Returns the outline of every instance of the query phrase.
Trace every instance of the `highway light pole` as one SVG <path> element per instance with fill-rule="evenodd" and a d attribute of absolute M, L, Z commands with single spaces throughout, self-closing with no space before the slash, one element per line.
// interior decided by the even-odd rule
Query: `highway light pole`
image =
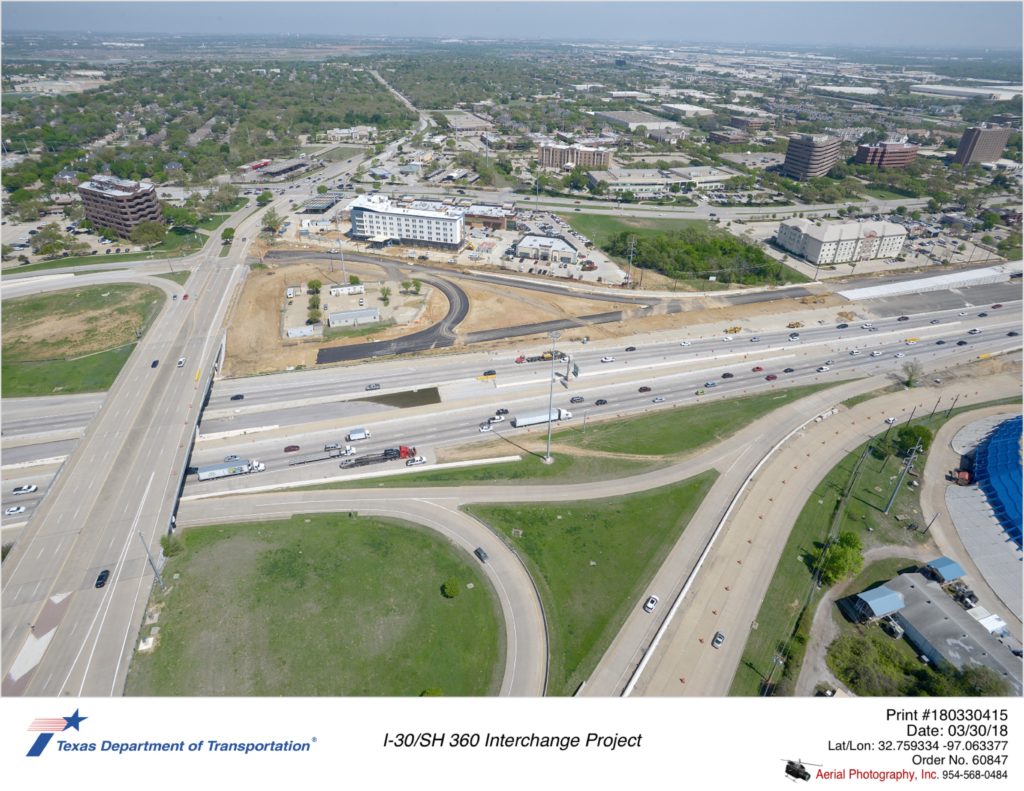
<path fill-rule="evenodd" d="M 548 333 L 552 342 L 551 351 L 551 362 L 549 388 L 548 425 L 546 453 L 543 462 L 548 465 L 554 461 L 551 454 L 552 418 L 551 414 L 553 406 L 554 362 L 555 364 L 555 342 L 560 336 L 560 332 L 556 330 Z"/>

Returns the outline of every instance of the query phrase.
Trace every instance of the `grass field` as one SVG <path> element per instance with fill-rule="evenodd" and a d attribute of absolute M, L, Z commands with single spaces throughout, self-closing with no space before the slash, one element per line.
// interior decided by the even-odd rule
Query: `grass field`
<path fill-rule="evenodd" d="M 217 257 L 225 257 L 230 254 L 231 248 L 231 244 L 222 245 Z"/>
<path fill-rule="evenodd" d="M 207 231 L 214 231 L 220 227 L 231 214 L 225 213 L 219 213 L 217 214 L 213 214 L 197 224 L 196 228 Z"/>
<path fill-rule="evenodd" d="M 192 528 L 183 534 L 185 553 L 170 560 L 164 575 L 173 585 L 165 597 L 155 592 L 152 604 L 161 605 L 159 644 L 152 654 L 137 654 L 131 665 L 125 694 L 136 696 L 415 696 L 430 688 L 449 696 L 496 694 L 505 664 L 500 611 L 488 583 L 471 560 L 436 535 L 395 521 L 334 515 L 308 515 L 280 521 Z M 449 577 L 459 581 L 460 594 L 449 600 L 439 590 Z"/>
<path fill-rule="evenodd" d="M 191 274 L 191 270 L 184 270 L 171 273 L 162 273 L 155 276 L 158 277 L 170 280 L 179 284 L 180 285 L 185 285 Z"/>
<path fill-rule="evenodd" d="M 908 196 L 880 187 L 864 187 L 863 190 L 868 196 L 882 200 L 914 200 Z"/>
<path fill-rule="evenodd" d="M 729 695 L 750 696 L 761 694 L 762 680 L 770 674 L 774 655 L 783 654 L 787 659 L 783 672 L 774 674 L 775 694 L 790 694 L 798 676 L 814 610 L 826 589 L 814 587 L 812 576 L 813 562 L 829 532 L 844 489 L 848 484 L 866 443 L 835 466 L 812 492 L 794 525 L 756 619 L 759 628 L 750 634 Z M 837 526 L 837 532 L 849 531 L 859 536 L 865 549 L 883 545 L 915 546 L 925 542 L 928 536 L 921 529 L 909 530 L 908 525 L 915 522 L 920 529 L 926 520 L 920 510 L 916 491 L 905 486 L 899 492 L 889 515 L 883 513 L 893 486 L 893 478 L 901 469 L 901 459 L 868 452 Z M 946 413 L 940 412 L 930 419 L 915 420 L 913 424 L 926 426 L 935 433 L 946 420 Z M 1001 403 L 1020 403 L 1011 399 L 954 410 L 951 415 Z M 916 469 L 924 469 L 928 454 L 921 454 L 915 464 Z"/>
<path fill-rule="evenodd" d="M 341 338 L 370 336 L 378 332 L 381 332 L 394 325 L 395 321 L 390 319 L 385 321 L 355 326 L 329 328 L 331 327 L 325 327 L 323 332 L 325 341 L 334 340 Z"/>
<path fill-rule="evenodd" d="M 160 289 L 133 285 L 110 285 L 71 289 L 5 301 L 3 315 L 3 375 L 2 392 L 5 397 L 100 391 L 108 388 L 129 356 L 137 339 L 136 331 L 144 332 L 166 298 Z"/>
<path fill-rule="evenodd" d="M 728 436 L 762 416 L 784 405 L 833 385 L 822 384 L 795 387 L 765 394 L 713 402 L 658 412 L 642 417 L 589 425 L 585 434 L 580 428 L 563 429 L 556 434 L 558 442 L 566 445 L 609 452 L 652 455 L 667 455 L 685 452 Z"/>
<path fill-rule="evenodd" d="M 570 696 L 592 671 L 630 612 L 641 604 L 650 581 L 718 475 L 713 470 L 674 485 L 626 497 L 551 505 L 471 506 L 466 510 L 499 532 L 523 556 L 542 596 L 551 644 L 548 695 Z"/>
<path fill-rule="evenodd" d="M 626 217 L 620 218 L 608 215 L 591 214 L 571 212 L 559 215 L 576 230 L 588 238 L 598 246 L 602 245 L 612 237 L 625 231 L 634 232 L 638 236 L 653 235 L 658 233 L 695 225 L 710 228 L 710 224 L 702 220 L 687 220 L 679 219 Z"/>
<path fill-rule="evenodd" d="M 168 232 L 165 241 L 144 252 L 121 254 L 104 254 L 64 258 L 17 267 L 6 271 L 13 272 L 28 272 L 67 267 L 90 266 L 100 264 L 117 263 L 185 256 L 199 250 L 207 240 L 206 234 L 190 232 L 184 229 L 174 228 Z"/>
<path fill-rule="evenodd" d="M 899 391 L 903 389 L 903 385 L 897 384 L 893 384 L 870 392 L 861 394 L 850 398 L 842 402 L 842 405 L 848 408 L 852 408 L 859 404 L 873 399 L 885 394 Z"/>
<path fill-rule="evenodd" d="M 359 148 L 342 146 L 330 150 L 321 155 L 317 155 L 318 158 L 328 162 L 334 162 L 346 160 L 362 153 L 363 149 Z M 307 153 L 318 150 L 323 146 L 307 146 L 302 149 Z"/>

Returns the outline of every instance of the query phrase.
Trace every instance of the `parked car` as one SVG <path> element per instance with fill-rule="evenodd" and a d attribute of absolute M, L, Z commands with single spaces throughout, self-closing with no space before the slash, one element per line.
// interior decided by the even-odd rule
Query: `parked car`
<path fill-rule="evenodd" d="M 297 445 L 289 445 L 284 448 L 284 452 L 287 453 L 296 452 L 300 450 L 300 447 Z"/>
<path fill-rule="evenodd" d="M 648 597 L 643 606 L 644 611 L 648 613 L 652 613 L 656 607 L 659 602 L 659 597 L 652 595 Z"/>
<path fill-rule="evenodd" d="M 110 575 L 109 569 L 105 569 L 100 572 L 96 579 L 94 587 L 98 589 L 104 587 L 108 580 Z"/>
<path fill-rule="evenodd" d="M 14 488 L 12 493 L 16 495 L 33 493 L 38 490 L 38 486 L 34 484 L 27 485 L 18 486 Z"/>

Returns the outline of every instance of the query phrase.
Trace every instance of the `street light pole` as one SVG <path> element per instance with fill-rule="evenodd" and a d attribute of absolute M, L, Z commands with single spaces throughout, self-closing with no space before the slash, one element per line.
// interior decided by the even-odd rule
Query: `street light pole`
<path fill-rule="evenodd" d="M 553 403 L 554 366 L 555 360 L 555 342 L 560 336 L 560 332 L 556 330 L 549 332 L 549 336 L 552 342 L 551 351 L 551 363 L 549 387 L 548 426 L 546 453 L 544 459 L 544 463 L 549 464 L 553 462 L 551 451 L 552 422 L 551 415 Z"/>

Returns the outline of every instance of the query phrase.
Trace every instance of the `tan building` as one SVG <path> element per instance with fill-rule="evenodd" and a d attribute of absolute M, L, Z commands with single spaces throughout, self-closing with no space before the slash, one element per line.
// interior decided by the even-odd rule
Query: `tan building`
<path fill-rule="evenodd" d="M 597 148 L 579 145 L 552 145 L 546 144 L 540 146 L 539 157 L 539 164 L 544 167 L 563 167 L 569 164 L 591 170 L 600 169 L 608 169 L 611 165 L 611 149 L 601 147 Z"/>
<path fill-rule="evenodd" d="M 164 222 L 154 184 L 120 179 L 112 176 L 96 175 L 78 187 L 86 217 L 94 226 L 111 228 L 127 238 L 133 229 L 143 221 Z"/>
<path fill-rule="evenodd" d="M 796 134 L 789 138 L 782 174 L 798 180 L 805 180 L 826 175 L 840 157 L 841 139 L 824 135 Z"/>
<path fill-rule="evenodd" d="M 959 164 L 965 164 L 987 162 L 993 162 L 1001 158 L 1012 130 L 1006 127 L 971 127 L 964 132 L 952 161 Z"/>

